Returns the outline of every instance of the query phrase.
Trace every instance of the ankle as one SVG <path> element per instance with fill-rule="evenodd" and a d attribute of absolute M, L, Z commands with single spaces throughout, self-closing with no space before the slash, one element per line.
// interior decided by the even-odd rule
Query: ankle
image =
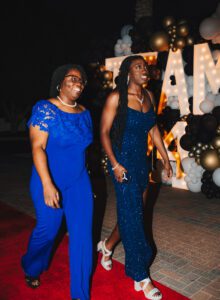
<path fill-rule="evenodd" d="M 110 251 L 112 251 L 114 247 L 114 244 L 113 244 L 107 239 L 105 242 L 106 249 Z"/>

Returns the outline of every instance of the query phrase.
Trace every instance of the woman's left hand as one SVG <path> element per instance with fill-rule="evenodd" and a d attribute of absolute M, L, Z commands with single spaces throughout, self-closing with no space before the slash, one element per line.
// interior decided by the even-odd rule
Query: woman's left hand
<path fill-rule="evenodd" d="M 167 177 L 170 178 L 173 176 L 173 171 L 170 163 L 169 160 L 164 162 L 164 167 Z"/>

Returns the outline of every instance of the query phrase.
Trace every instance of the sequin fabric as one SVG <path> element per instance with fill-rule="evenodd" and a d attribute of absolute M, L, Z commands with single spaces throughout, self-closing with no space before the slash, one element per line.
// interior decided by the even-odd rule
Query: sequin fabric
<path fill-rule="evenodd" d="M 152 258 L 152 250 L 146 237 L 144 229 L 143 216 L 143 193 L 147 186 L 149 172 L 147 156 L 147 150 L 148 132 L 155 125 L 156 117 L 152 107 L 148 112 L 143 113 L 128 107 L 127 112 L 127 119 L 122 144 L 121 150 L 117 149 L 113 144 L 113 150 L 118 162 L 128 170 L 128 177 L 131 177 L 128 183 L 120 183 L 115 180 L 112 170 L 109 168 L 112 176 L 115 188 L 117 200 L 117 212 L 119 228 L 122 241 L 125 251 L 125 268 L 126 274 L 136 281 L 140 281 L 149 276 L 149 265 Z"/>

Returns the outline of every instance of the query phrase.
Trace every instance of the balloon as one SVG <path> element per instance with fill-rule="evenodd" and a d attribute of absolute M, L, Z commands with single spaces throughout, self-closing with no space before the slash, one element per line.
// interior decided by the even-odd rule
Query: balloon
<path fill-rule="evenodd" d="M 179 107 L 179 101 L 177 100 L 173 100 L 172 102 L 171 100 L 170 107 L 173 109 L 178 109 Z"/>
<path fill-rule="evenodd" d="M 213 173 L 212 177 L 215 184 L 220 187 L 220 168 L 217 168 Z"/>
<path fill-rule="evenodd" d="M 204 114 L 202 117 L 201 123 L 205 130 L 210 131 L 215 131 L 217 127 L 218 123 L 215 117 L 211 114 Z"/>
<path fill-rule="evenodd" d="M 186 24 L 182 24 L 178 26 L 177 29 L 177 34 L 182 37 L 186 37 L 188 35 L 189 31 L 189 26 Z"/>
<path fill-rule="evenodd" d="M 213 140 L 211 144 L 212 144 L 215 149 L 219 149 L 220 147 L 220 136 L 216 136 Z"/>
<path fill-rule="evenodd" d="M 215 105 L 213 101 L 205 100 L 201 102 L 199 106 L 200 110 L 204 113 L 210 113 L 213 109 Z"/>
<path fill-rule="evenodd" d="M 129 35 L 130 30 L 134 28 L 133 27 L 132 25 L 124 25 L 121 30 L 121 35 L 122 39 L 125 35 Z"/>
<path fill-rule="evenodd" d="M 216 36 L 220 29 L 220 21 L 219 19 L 211 18 L 205 18 L 201 23 L 199 28 L 200 34 L 204 39 L 208 40 L 212 40 Z"/>
<path fill-rule="evenodd" d="M 219 123 L 220 121 L 220 106 L 216 106 L 213 110 L 212 113 L 216 118 L 218 121 Z"/>
<path fill-rule="evenodd" d="M 195 162 L 194 158 L 186 157 L 184 159 L 183 158 L 181 162 L 184 172 L 185 173 L 189 173 L 191 166 L 192 163 Z"/>
<path fill-rule="evenodd" d="M 188 189 L 192 192 L 200 192 L 201 190 L 202 183 L 203 182 L 199 181 L 196 183 L 188 182 L 187 185 Z"/>
<path fill-rule="evenodd" d="M 111 71 L 105 71 L 104 74 L 104 78 L 108 80 L 112 80 L 113 74 Z"/>
<path fill-rule="evenodd" d="M 190 135 L 186 135 L 186 134 L 182 136 L 180 140 L 180 144 L 183 149 L 187 151 L 190 151 L 195 142 L 192 136 Z"/>
<path fill-rule="evenodd" d="M 186 43 L 185 38 L 181 37 L 179 37 L 175 40 L 174 44 L 174 48 L 175 46 L 176 48 L 181 49 L 185 47 Z"/>
<path fill-rule="evenodd" d="M 200 162 L 202 167 L 207 170 L 212 171 L 219 167 L 220 167 L 220 159 L 218 155 L 218 152 L 214 149 L 210 149 L 203 152 L 200 157 Z"/>
<path fill-rule="evenodd" d="M 162 21 L 164 27 L 166 28 L 174 24 L 175 23 L 175 19 L 171 16 L 167 16 L 163 19 L 163 23 Z"/>
<path fill-rule="evenodd" d="M 209 92 L 208 94 L 207 92 L 206 100 L 214 101 L 215 99 L 215 95 L 213 93 Z"/>
<path fill-rule="evenodd" d="M 164 51 L 168 50 L 168 38 L 169 40 L 167 33 L 162 31 L 157 31 L 159 32 L 154 33 L 151 38 L 150 41 L 150 47 L 155 51 Z"/>
<path fill-rule="evenodd" d="M 215 95 L 215 98 L 214 103 L 215 101 L 215 106 L 219 106 L 220 104 L 220 94 L 216 94 L 218 95 Z"/>

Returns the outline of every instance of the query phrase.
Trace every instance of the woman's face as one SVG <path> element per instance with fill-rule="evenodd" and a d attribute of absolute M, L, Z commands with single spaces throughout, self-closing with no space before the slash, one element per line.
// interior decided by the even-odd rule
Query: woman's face
<path fill-rule="evenodd" d="M 143 59 L 137 59 L 133 61 L 130 66 L 129 77 L 129 81 L 135 83 L 139 85 L 141 85 L 148 82 L 149 76 L 149 72 L 147 64 Z"/>
<path fill-rule="evenodd" d="M 84 88 L 85 84 L 85 83 L 79 70 L 75 69 L 72 69 L 68 71 L 68 72 L 65 76 L 60 88 L 61 88 L 61 92 L 66 96 L 72 99 L 78 99 L 81 94 Z"/>

